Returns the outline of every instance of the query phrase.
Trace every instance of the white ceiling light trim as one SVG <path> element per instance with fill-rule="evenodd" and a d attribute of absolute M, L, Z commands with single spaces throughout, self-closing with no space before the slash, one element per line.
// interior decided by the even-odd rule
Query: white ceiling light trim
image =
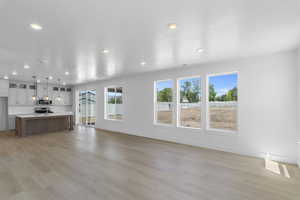
<path fill-rule="evenodd" d="M 105 54 L 108 54 L 109 52 L 109 50 L 107 49 L 105 49 L 101 51 Z"/>
<path fill-rule="evenodd" d="M 29 69 L 31 67 L 28 65 L 24 65 L 24 69 Z"/>
<path fill-rule="evenodd" d="M 16 73 L 18 72 L 14 71 L 13 70 L 12 75 L 16 76 L 18 74 Z"/>
<path fill-rule="evenodd" d="M 31 25 L 30 23 L 30 27 L 35 30 L 41 30 L 44 28 L 42 26 L 36 23 L 32 23 Z"/>
<path fill-rule="evenodd" d="M 172 30 L 176 29 L 177 28 L 177 24 L 173 23 L 169 23 L 171 24 L 168 24 L 168 28 Z"/>
<path fill-rule="evenodd" d="M 198 53 L 202 53 L 204 50 L 205 49 L 199 48 L 195 51 Z"/>

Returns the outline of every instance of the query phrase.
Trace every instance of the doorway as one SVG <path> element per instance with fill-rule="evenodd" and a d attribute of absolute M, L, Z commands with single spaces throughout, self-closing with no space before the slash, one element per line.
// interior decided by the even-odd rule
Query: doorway
<path fill-rule="evenodd" d="M 80 91 L 79 94 L 79 105 L 78 109 L 79 119 L 79 124 L 87 126 L 95 126 L 96 120 L 96 91 L 94 90 L 88 90 L 84 91 Z"/>

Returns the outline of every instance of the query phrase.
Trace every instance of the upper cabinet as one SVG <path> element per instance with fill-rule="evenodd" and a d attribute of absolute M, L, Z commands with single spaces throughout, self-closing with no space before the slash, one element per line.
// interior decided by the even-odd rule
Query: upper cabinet
<path fill-rule="evenodd" d="M 8 80 L 0 80 L 0 97 L 8 97 L 8 90 L 9 84 Z"/>
<path fill-rule="evenodd" d="M 10 83 L 9 84 L 8 97 L 9 105 L 12 106 L 30 106 L 35 105 L 35 102 L 32 97 L 35 96 L 36 90 L 35 86 L 34 84 L 22 83 L 16 83 L 12 82 Z M 52 105 L 72 105 L 72 89 L 73 88 L 69 87 L 49 86 L 47 89 L 47 86 L 43 84 L 38 84 L 37 89 L 37 95 L 38 99 L 40 99 L 48 95 L 50 99 L 51 101 L 52 99 Z"/>

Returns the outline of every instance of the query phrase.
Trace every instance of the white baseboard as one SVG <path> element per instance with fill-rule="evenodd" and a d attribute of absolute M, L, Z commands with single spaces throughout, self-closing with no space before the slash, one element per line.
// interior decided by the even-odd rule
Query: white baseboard
<path fill-rule="evenodd" d="M 297 162 L 299 169 L 300 167 L 300 142 L 297 142 L 297 150 L 298 154 L 296 155 L 298 155 Z"/>

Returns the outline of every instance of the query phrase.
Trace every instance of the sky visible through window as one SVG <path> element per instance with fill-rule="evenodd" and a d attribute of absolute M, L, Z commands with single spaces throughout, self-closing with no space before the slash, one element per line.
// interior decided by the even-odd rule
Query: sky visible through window
<path fill-rule="evenodd" d="M 180 81 L 180 87 L 182 91 L 182 88 L 185 84 L 186 82 L 190 82 L 192 87 L 199 86 L 200 88 L 200 78 L 196 77 L 198 78 L 189 78 L 181 80 Z"/>
<path fill-rule="evenodd" d="M 156 83 L 157 91 L 160 91 L 166 88 L 172 88 L 173 86 L 173 81 L 172 80 L 169 80 L 165 81 L 161 81 Z"/>
<path fill-rule="evenodd" d="M 213 84 L 216 92 L 218 97 L 219 96 L 226 94 L 227 92 L 235 87 L 237 87 L 237 74 L 235 73 L 233 74 L 228 74 L 224 75 L 214 76 L 209 77 L 209 84 Z"/>

